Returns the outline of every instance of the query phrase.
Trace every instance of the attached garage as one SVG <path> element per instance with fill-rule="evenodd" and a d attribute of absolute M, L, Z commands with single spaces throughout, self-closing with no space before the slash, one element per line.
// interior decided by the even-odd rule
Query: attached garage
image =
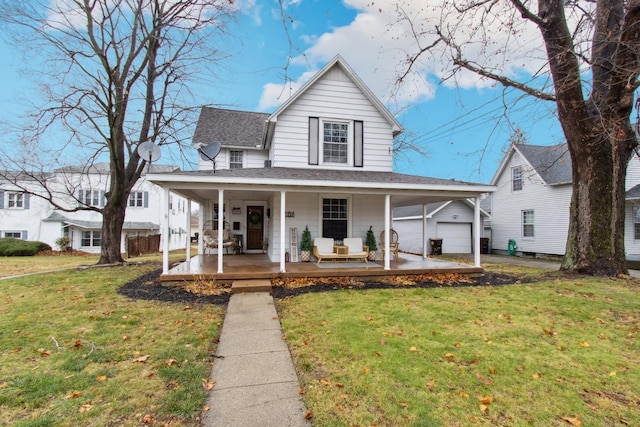
<path fill-rule="evenodd" d="M 467 254 L 472 253 L 472 223 L 455 223 L 437 222 L 437 237 L 443 239 L 442 246 L 442 253 L 458 253 Z"/>

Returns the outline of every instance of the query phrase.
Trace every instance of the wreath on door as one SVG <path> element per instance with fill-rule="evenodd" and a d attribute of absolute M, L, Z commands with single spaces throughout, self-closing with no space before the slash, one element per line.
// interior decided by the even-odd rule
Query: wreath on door
<path fill-rule="evenodd" d="M 262 215 L 258 212 L 254 211 L 249 214 L 249 220 L 250 224 L 255 226 L 260 224 L 262 220 Z"/>

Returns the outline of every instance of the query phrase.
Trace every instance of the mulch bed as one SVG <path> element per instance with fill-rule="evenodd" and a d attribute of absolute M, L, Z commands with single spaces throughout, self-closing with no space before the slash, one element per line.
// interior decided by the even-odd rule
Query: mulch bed
<path fill-rule="evenodd" d="M 401 284 L 384 281 L 361 281 L 343 282 L 334 281 L 330 278 L 318 279 L 316 284 L 289 287 L 285 286 L 273 286 L 272 293 L 274 298 L 279 299 L 314 292 L 326 292 L 344 289 L 363 290 L 371 289 L 412 288 L 468 287 L 473 286 L 496 286 L 523 283 L 532 281 L 509 275 L 486 272 L 480 275 L 471 277 L 459 276 L 442 280 L 436 275 L 427 277 L 410 284 Z M 124 285 L 118 289 L 119 293 L 133 299 L 151 300 L 180 303 L 196 303 L 222 305 L 227 305 L 231 293 L 224 293 L 220 295 L 210 295 L 193 292 L 179 286 L 162 285 L 159 279 L 162 270 L 157 270 L 146 274 Z"/>

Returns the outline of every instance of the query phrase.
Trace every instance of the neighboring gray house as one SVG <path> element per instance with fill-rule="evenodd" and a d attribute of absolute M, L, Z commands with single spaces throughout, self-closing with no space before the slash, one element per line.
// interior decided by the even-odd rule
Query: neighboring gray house
<path fill-rule="evenodd" d="M 393 139 L 403 131 L 399 123 L 340 56 L 337 56 L 271 114 L 203 108 L 193 139 L 193 146 L 208 151 L 211 143 L 222 148 L 214 160 L 201 156 L 199 171 L 155 174 L 149 176 L 150 181 L 201 204 L 201 225 L 217 224 L 218 236 L 223 237 L 222 227 L 228 225 L 247 253 L 261 253 L 264 249 L 272 262 L 279 262 L 281 272 L 285 272 L 286 253 L 291 254 L 293 260 L 298 259 L 300 233 L 308 226 L 313 237 L 329 237 L 339 241 L 346 237 L 365 237 L 367 230 L 372 226 L 376 235 L 390 228 L 392 208 L 453 200 L 479 199 L 483 194 L 494 190 L 488 185 L 393 173 Z M 218 270 L 222 273 L 224 251 L 218 251 Z M 479 206 L 474 212 L 474 224 L 480 228 Z M 199 243 L 199 254 L 205 253 L 202 239 Z M 390 257 L 386 257 L 384 268 L 389 269 Z M 168 273 L 168 258 L 162 270 Z M 480 266 L 479 254 L 474 262 Z"/>
<path fill-rule="evenodd" d="M 564 255 L 569 223 L 569 213 L 572 191 L 572 165 L 567 145 L 542 146 L 525 144 L 514 144 L 509 149 L 490 183 L 497 189 L 490 197 L 491 207 L 492 251 L 508 253 L 510 249 L 509 241 L 513 241 L 511 248 L 518 255 L 538 256 L 545 255 Z M 637 156 L 633 156 L 628 166 L 625 227 L 625 245 L 627 257 L 640 257 L 640 162 Z"/>
<path fill-rule="evenodd" d="M 442 253 L 453 253 L 468 254 L 473 252 L 473 236 L 474 202 L 470 200 L 456 200 L 426 204 L 426 215 L 424 210 L 425 206 L 419 205 L 393 208 L 393 229 L 399 233 L 399 247 L 401 251 L 412 253 L 423 253 L 424 235 L 428 241 L 432 239 L 442 239 Z M 481 223 L 486 224 L 490 217 L 481 207 Z M 490 238 L 490 230 L 486 230 L 482 227 L 480 237 Z M 426 228 L 422 226 L 426 217 Z"/>

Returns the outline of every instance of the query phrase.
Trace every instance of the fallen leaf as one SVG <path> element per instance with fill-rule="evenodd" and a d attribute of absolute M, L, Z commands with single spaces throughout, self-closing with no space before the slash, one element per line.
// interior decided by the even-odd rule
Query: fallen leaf
<path fill-rule="evenodd" d="M 202 408 L 202 411 L 206 412 L 210 410 L 210 407 L 206 405 Z"/>
<path fill-rule="evenodd" d="M 307 411 L 304 415 L 304 418 L 307 419 L 307 420 L 312 418 L 313 416 L 311 411 Z"/>
<path fill-rule="evenodd" d="M 301 388 L 298 390 L 298 394 L 300 395 L 304 395 L 306 392 L 307 391 L 303 388 Z"/>
<path fill-rule="evenodd" d="M 138 363 L 145 363 L 147 361 L 150 356 L 151 355 L 145 355 L 134 359 L 133 362 Z"/>
<path fill-rule="evenodd" d="M 416 352 L 418 351 L 416 347 L 415 346 L 411 346 L 409 349 L 410 352 Z"/>
<path fill-rule="evenodd" d="M 404 402 L 402 402 L 401 401 L 400 406 L 405 407 L 405 408 L 409 406 L 408 403 Z"/>
<path fill-rule="evenodd" d="M 214 381 L 205 381 L 203 384 L 203 388 L 207 391 L 208 391 L 212 390 L 215 386 L 216 382 Z"/>
<path fill-rule="evenodd" d="M 44 348 L 40 348 L 36 351 L 43 357 L 47 357 L 50 356 L 52 352 L 49 350 L 45 350 Z"/>
<path fill-rule="evenodd" d="M 563 417 L 562 420 L 567 422 L 571 424 L 572 426 L 576 426 L 577 427 L 582 425 L 582 423 L 578 418 L 568 417 Z"/>
<path fill-rule="evenodd" d="M 142 419 L 142 423 L 145 424 L 152 424 L 154 423 L 153 416 L 146 414 Z"/>
<path fill-rule="evenodd" d="M 588 348 L 586 347 L 590 347 L 590 344 L 586 341 L 578 341 L 578 344 L 583 347 Z"/>
<path fill-rule="evenodd" d="M 468 398 L 469 396 L 469 394 L 468 393 L 464 391 L 461 391 L 459 392 L 461 397 Z"/>
<path fill-rule="evenodd" d="M 90 404 L 84 404 L 86 405 L 82 405 L 78 410 L 78 412 L 82 413 L 87 412 L 92 409 L 92 405 Z"/>
<path fill-rule="evenodd" d="M 164 362 L 167 366 L 171 366 L 176 363 L 176 360 L 174 359 L 168 359 Z"/>
<path fill-rule="evenodd" d="M 536 374 L 535 372 L 532 376 L 533 379 L 537 379 L 541 378 L 542 374 L 536 372 Z"/>
<path fill-rule="evenodd" d="M 489 407 L 487 405 L 481 404 L 479 408 L 482 413 L 486 413 L 488 411 Z"/>
<path fill-rule="evenodd" d="M 479 374 L 477 374 L 476 377 L 483 383 L 489 385 L 493 384 L 493 381 L 490 379 L 483 376 Z"/>
<path fill-rule="evenodd" d="M 96 381 L 105 381 L 107 379 L 107 375 L 100 375 L 96 377 Z"/>
<path fill-rule="evenodd" d="M 495 367 L 491 366 L 490 368 L 489 366 L 489 373 L 493 375 L 496 374 L 496 370 Z"/>
<path fill-rule="evenodd" d="M 65 395 L 65 399 L 72 399 L 81 397 L 83 394 L 83 392 L 79 391 L 75 391 L 70 394 L 66 396 Z"/>
<path fill-rule="evenodd" d="M 482 404 L 487 405 L 491 404 L 493 399 L 492 398 L 491 396 L 477 396 L 478 399 Z"/>
<path fill-rule="evenodd" d="M 557 334 L 558 333 L 551 330 L 549 330 L 545 328 L 543 328 L 543 331 L 546 335 L 551 336 L 556 336 Z"/>

